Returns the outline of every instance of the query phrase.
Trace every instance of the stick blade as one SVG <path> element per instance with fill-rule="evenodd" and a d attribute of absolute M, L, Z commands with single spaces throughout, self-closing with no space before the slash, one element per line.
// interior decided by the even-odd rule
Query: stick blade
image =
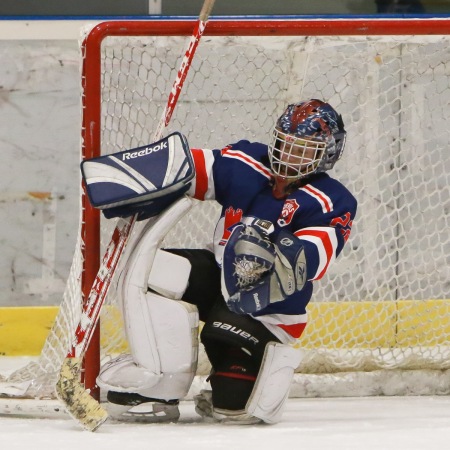
<path fill-rule="evenodd" d="M 86 391 L 79 381 L 79 372 L 80 362 L 78 358 L 66 358 L 63 364 L 60 372 L 60 376 L 56 385 L 56 393 L 58 398 L 65 406 L 69 415 L 85 429 L 94 432 L 108 418 L 108 414 L 104 408 Z"/>

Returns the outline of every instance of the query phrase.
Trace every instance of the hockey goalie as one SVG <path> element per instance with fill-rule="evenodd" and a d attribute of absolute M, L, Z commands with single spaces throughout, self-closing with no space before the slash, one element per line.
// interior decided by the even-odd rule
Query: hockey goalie
<path fill-rule="evenodd" d="M 152 422 L 175 421 L 179 418 L 178 402 L 186 396 L 195 375 L 200 338 L 212 367 L 209 378 L 210 388 L 195 397 L 196 412 L 208 420 L 245 424 L 278 422 L 281 418 L 295 370 L 302 360 L 301 337 L 307 321 L 306 308 L 313 294 L 313 284 L 323 277 L 348 240 L 357 205 L 355 198 L 341 183 L 327 174 L 343 154 L 346 135 L 342 118 L 328 103 L 313 99 L 289 105 L 276 122 L 267 144 L 242 140 L 221 149 L 190 149 L 185 137 L 177 133 L 147 147 L 84 162 L 83 173 L 91 202 L 109 217 L 138 214 L 140 230 L 131 240 L 122 261 L 117 289 L 120 300 L 130 352 L 114 359 L 103 366 L 97 380 L 99 386 L 107 391 L 108 410 L 115 419 Z M 160 248 L 163 238 L 191 206 L 191 197 L 201 200 L 214 200 L 221 205 L 221 215 L 211 239 L 211 249 Z M 203 326 L 199 337 L 199 320 Z"/>

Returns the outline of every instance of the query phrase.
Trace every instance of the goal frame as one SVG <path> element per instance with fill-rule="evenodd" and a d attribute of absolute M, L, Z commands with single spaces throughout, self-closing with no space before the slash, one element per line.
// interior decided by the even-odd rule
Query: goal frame
<path fill-rule="evenodd" d="M 205 32 L 205 36 L 261 36 L 265 35 L 276 36 L 324 36 L 337 35 L 346 36 L 369 35 L 450 35 L 450 19 L 427 18 L 423 19 L 301 19 L 257 19 L 221 20 L 212 18 Z M 101 141 L 101 47 L 103 39 L 109 36 L 190 36 L 195 20 L 123 20 L 103 22 L 96 25 L 82 42 L 83 55 L 82 84 L 83 91 L 82 102 L 83 113 L 82 118 L 82 159 L 100 156 Z M 90 205 L 83 187 L 81 203 L 82 213 L 83 268 L 82 277 L 82 291 L 84 299 L 88 298 L 91 287 L 99 268 L 100 262 L 100 212 Z M 100 368 L 100 331 L 97 327 L 86 355 L 84 369 L 84 381 L 86 389 L 90 389 L 95 397 L 99 395 L 95 380 Z"/>

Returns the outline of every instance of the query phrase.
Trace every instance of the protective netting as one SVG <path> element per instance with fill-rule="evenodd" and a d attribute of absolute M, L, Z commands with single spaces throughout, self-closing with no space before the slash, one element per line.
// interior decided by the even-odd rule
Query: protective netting
<path fill-rule="evenodd" d="M 191 147 L 221 148 L 242 138 L 266 142 L 276 119 L 288 103 L 310 98 L 324 99 L 342 114 L 348 134 L 346 151 L 332 173 L 358 198 L 359 208 L 347 247 L 324 279 L 317 283 L 309 312 L 309 323 L 299 344 L 308 351 L 298 373 L 329 374 L 344 372 L 377 372 L 382 369 L 421 369 L 442 371 L 450 368 L 450 236 L 449 232 L 450 188 L 450 40 L 448 36 L 274 37 L 206 37 L 200 44 L 167 132 L 180 131 L 186 135 Z M 149 144 L 159 121 L 187 43 L 186 37 L 107 37 L 102 44 L 101 98 L 85 98 L 85 108 L 101 101 L 101 150 L 104 154 Z M 58 370 L 79 315 L 81 259 L 80 243 L 59 315 L 38 363 L 30 368 L 34 377 Z M 166 245 L 199 248 L 210 244 L 218 209 L 214 203 L 198 202 L 194 209 L 167 237 Z M 126 343 L 112 287 L 102 318 L 102 354 L 104 358 L 126 350 Z M 115 222 L 102 220 L 102 249 L 108 242 Z M 48 387 L 52 384 L 51 377 L 44 375 Z M 24 371 L 15 374 L 18 380 L 23 379 Z M 199 364 L 204 374 L 209 364 Z M 38 393 L 41 385 L 34 382 Z"/>

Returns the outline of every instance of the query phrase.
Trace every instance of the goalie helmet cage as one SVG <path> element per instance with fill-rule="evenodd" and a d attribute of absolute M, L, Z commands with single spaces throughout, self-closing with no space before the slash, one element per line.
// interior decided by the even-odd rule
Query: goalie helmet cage
<path fill-rule="evenodd" d="M 242 138 L 267 142 L 271 129 L 287 103 L 318 97 L 330 103 L 343 116 L 349 138 L 343 156 L 332 172 L 358 198 L 359 208 L 348 245 L 325 278 L 318 282 L 309 310 L 309 323 L 298 345 L 306 349 L 306 357 L 298 369 L 291 396 L 317 396 L 429 394 L 450 394 L 450 361 L 449 238 L 450 134 L 450 19 L 404 19 L 250 20 L 211 20 L 199 46 L 167 132 L 183 131 L 192 147 L 219 148 Z M 82 135 L 83 159 L 148 144 L 170 91 L 185 44 L 193 29 L 192 20 L 109 21 L 95 26 L 83 41 L 83 123 Z M 68 350 L 81 310 L 80 297 L 87 297 L 99 266 L 99 260 L 115 225 L 113 220 L 105 221 L 82 193 L 80 236 L 60 311 L 38 361 L 14 373 L 9 380 L 26 387 L 26 397 L 52 396 L 57 372 Z M 93 389 L 100 362 L 127 350 L 113 283 L 101 316 L 101 333 L 97 332 L 85 359 L 85 386 Z M 164 241 L 166 246 L 203 247 L 210 241 L 219 208 L 212 202 L 198 202 L 186 219 L 179 223 Z M 204 360 L 199 363 L 199 375 L 207 375 L 210 366 Z"/>

